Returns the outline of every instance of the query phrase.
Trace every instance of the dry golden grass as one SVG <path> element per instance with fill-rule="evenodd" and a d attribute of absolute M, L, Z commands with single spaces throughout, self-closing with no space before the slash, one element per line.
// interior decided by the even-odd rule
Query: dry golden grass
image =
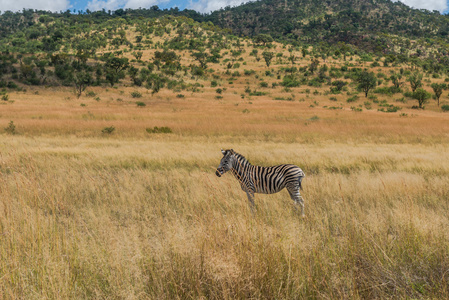
<path fill-rule="evenodd" d="M 449 265 L 448 254 L 447 183 L 449 179 L 449 152 L 446 144 L 327 143 L 323 140 L 312 144 L 292 142 L 246 141 L 241 137 L 223 139 L 223 137 L 170 135 L 147 139 L 2 136 L 0 165 L 0 227 L 0 293 L 3 298 L 217 298 L 369 298 L 449 297 L 447 273 Z M 291 201 L 285 191 L 275 195 L 256 195 L 257 213 L 251 216 L 245 195 L 230 174 L 218 179 L 213 172 L 221 156 L 219 149 L 223 146 L 233 146 L 254 163 L 268 165 L 283 162 L 297 163 L 307 174 L 303 194 L 306 200 L 307 219 L 302 220 L 293 211 Z"/>
<path fill-rule="evenodd" d="M 258 97 L 245 95 L 245 86 L 256 87 L 260 79 L 241 77 L 230 84 L 223 79 L 220 87 L 227 87 L 219 101 L 209 81 L 201 80 L 201 92 L 163 90 L 152 97 L 146 89 L 122 86 L 115 88 L 90 88 L 100 100 L 83 96 L 78 100 L 68 88 L 34 89 L 9 94 L 12 101 L 0 104 L 0 130 L 12 120 L 16 126 L 16 135 L 1 134 L 0 150 L 0 298 L 45 299 L 103 298 L 150 299 L 197 298 L 208 299 L 238 298 L 301 299 L 308 298 L 331 299 L 448 298 L 449 242 L 447 213 L 449 193 L 449 117 L 430 103 L 425 111 L 410 110 L 411 103 L 399 103 L 405 116 L 377 112 L 375 104 L 372 111 L 352 112 L 343 95 L 337 95 L 338 103 L 330 100 L 323 87 L 309 94 L 304 86 L 286 91 L 281 87 L 262 89 L 267 95 Z M 295 212 L 286 191 L 272 195 L 256 195 L 257 213 L 251 215 L 245 194 L 230 173 L 218 179 L 213 173 L 221 157 L 220 148 L 233 148 L 257 165 L 295 163 L 306 172 L 303 191 L 307 217 L 301 220 Z M 245 68 L 264 72 L 263 62 L 256 63 L 246 52 L 243 57 L 249 63 Z M 148 134 L 145 128 L 169 126 L 173 134 Z M 111 126 L 117 128 L 111 135 L 102 133 L 102 129 Z M 137 89 L 143 98 L 133 99 L 130 93 Z M 341 103 L 344 109 L 332 110 L 325 108 Z M 276 97 L 294 97 L 293 101 L 278 101 Z M 219 75 L 226 68 L 211 65 Z M 146 107 L 137 107 L 135 101 L 145 101 Z M 308 57 L 298 62 L 306 66 Z M 395 101 L 379 95 L 379 100 Z"/>

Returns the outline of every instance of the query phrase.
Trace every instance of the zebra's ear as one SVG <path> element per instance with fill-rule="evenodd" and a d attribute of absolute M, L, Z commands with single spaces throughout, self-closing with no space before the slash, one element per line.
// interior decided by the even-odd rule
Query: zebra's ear
<path fill-rule="evenodd" d="M 221 151 L 224 156 L 226 154 L 226 150 L 225 152 L 222 148 Z"/>

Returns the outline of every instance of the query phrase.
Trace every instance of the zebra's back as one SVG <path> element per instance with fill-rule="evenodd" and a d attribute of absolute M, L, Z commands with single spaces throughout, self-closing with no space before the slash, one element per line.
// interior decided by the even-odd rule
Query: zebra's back
<path fill-rule="evenodd" d="M 260 193 L 269 194 L 276 193 L 289 186 L 292 188 L 297 187 L 301 188 L 301 181 L 305 174 L 298 166 L 290 164 L 284 164 L 268 167 L 254 166 L 253 175 L 254 188 L 256 193 Z"/>

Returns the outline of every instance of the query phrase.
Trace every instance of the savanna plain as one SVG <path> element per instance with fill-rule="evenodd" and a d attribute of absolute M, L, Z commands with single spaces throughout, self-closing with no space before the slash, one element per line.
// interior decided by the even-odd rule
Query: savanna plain
<path fill-rule="evenodd" d="M 137 107 L 129 95 L 133 88 L 122 87 L 117 101 L 118 90 L 97 90 L 101 102 L 84 96 L 77 100 L 68 90 L 34 90 L 12 93 L 13 104 L 2 105 L 0 121 L 3 129 L 14 119 L 14 134 L 1 134 L 0 151 L 0 298 L 47 299 L 101 298 L 114 299 L 255 298 L 286 299 L 449 298 L 449 221 L 447 217 L 449 192 L 449 123 L 447 114 L 430 110 L 408 112 L 406 117 L 373 111 L 360 113 L 345 109 L 336 111 L 310 105 L 310 101 L 276 101 L 262 97 L 249 100 L 231 92 L 219 100 L 213 99 L 213 88 L 194 98 L 175 98 L 167 90 L 155 95 L 142 91 L 146 107 Z M 220 148 L 231 148 L 247 157 L 254 164 L 266 166 L 283 163 L 298 164 L 306 173 L 302 193 L 305 200 L 306 218 L 299 218 L 286 191 L 271 195 L 256 195 L 257 211 L 252 215 L 245 194 L 230 173 L 218 179 L 214 172 L 221 158 Z M 169 126 L 173 133 L 150 133 L 145 128 Z M 114 125 L 113 132 L 101 130 Z"/>

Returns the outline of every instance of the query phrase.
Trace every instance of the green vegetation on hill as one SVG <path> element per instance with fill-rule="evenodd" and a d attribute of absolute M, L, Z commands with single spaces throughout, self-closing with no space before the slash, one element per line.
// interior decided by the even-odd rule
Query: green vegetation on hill
<path fill-rule="evenodd" d="M 195 92 L 207 82 L 214 82 L 218 79 L 227 80 L 230 85 L 243 75 L 257 82 L 257 88 L 267 88 L 269 83 L 259 76 L 272 78 L 271 87 L 283 86 L 286 90 L 303 85 L 318 88 L 328 86 L 331 94 L 359 92 L 389 94 L 403 93 L 405 97 L 418 100 L 419 108 L 430 98 L 429 94 L 416 94 L 415 89 L 421 87 L 424 74 L 440 81 L 449 75 L 449 56 L 446 29 L 449 17 L 435 13 L 413 10 L 401 4 L 387 1 L 362 3 L 356 2 L 349 11 L 347 3 L 337 2 L 330 4 L 319 2 L 315 5 L 304 1 L 281 1 L 266 1 L 249 3 L 235 8 L 228 8 L 204 16 L 190 10 L 161 10 L 155 6 L 148 9 L 69 13 L 52 13 L 43 11 L 25 10 L 19 13 L 6 12 L 0 16 L 0 88 L 19 89 L 26 85 L 63 86 L 73 87 L 78 98 L 90 86 L 114 87 L 121 84 L 148 88 L 154 94 L 167 87 L 177 93 L 186 90 Z M 257 67 L 266 69 L 258 72 L 242 66 L 247 64 L 242 55 L 246 53 L 255 58 Z M 440 84 L 434 91 L 437 102 L 447 85 L 426 79 L 427 85 Z M 248 85 L 248 96 L 268 94 Z M 248 31 L 249 24 L 238 20 L 252 20 L 252 14 L 260 16 L 254 19 L 252 31 Z M 411 83 L 412 93 L 402 89 L 406 81 Z M 226 26 L 235 32 L 254 36 L 248 37 L 237 37 Z M 375 75 L 372 69 L 383 67 L 391 74 L 385 74 L 379 69 Z M 369 82 L 365 82 L 364 74 L 370 74 Z M 295 25 L 285 27 L 285 21 Z M 274 40 L 282 40 L 284 44 L 277 44 Z M 268 13 L 259 15 L 262 8 Z M 411 14 L 406 21 L 404 13 Z M 393 31 L 387 34 L 385 28 L 389 28 Z M 211 68 L 211 64 L 224 67 Z M 413 78 L 419 79 L 415 86 Z M 239 30 L 233 28 L 238 23 Z"/>
<path fill-rule="evenodd" d="M 291 43 L 330 44 L 341 42 L 353 45 L 370 52 L 395 53 L 394 46 L 420 49 L 421 45 L 412 45 L 410 41 L 420 39 L 420 43 L 430 45 L 437 44 L 441 47 L 447 46 L 449 30 L 449 17 L 442 15 L 438 12 L 432 12 L 425 10 L 412 9 L 399 1 L 394 2 L 387 0 L 374 1 L 344 0 L 333 1 L 315 0 L 263 0 L 251 2 L 237 7 L 229 7 L 213 12 L 205 18 L 220 26 L 230 28 L 237 34 L 255 36 L 262 33 L 269 34 L 278 40 L 283 40 Z"/>

